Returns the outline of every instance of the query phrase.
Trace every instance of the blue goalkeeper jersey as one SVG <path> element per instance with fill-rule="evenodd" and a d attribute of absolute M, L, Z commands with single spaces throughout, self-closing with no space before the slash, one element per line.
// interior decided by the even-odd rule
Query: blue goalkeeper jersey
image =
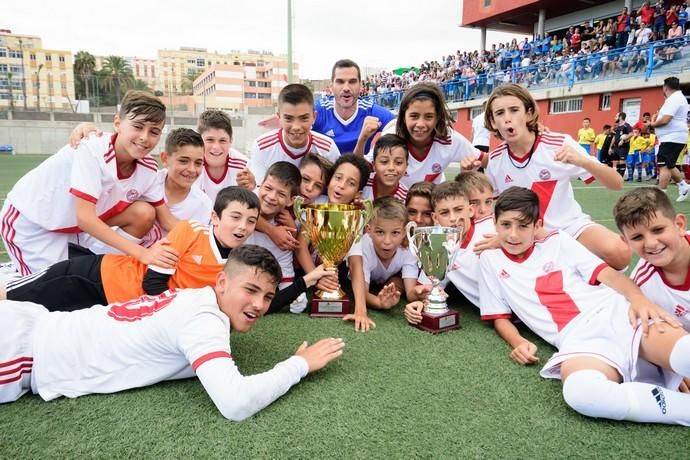
<path fill-rule="evenodd" d="M 333 97 L 318 99 L 315 104 L 315 109 L 317 113 L 316 120 L 312 128 L 315 131 L 333 139 L 342 154 L 353 152 L 366 117 L 371 116 L 377 117 L 381 121 L 381 126 L 378 131 L 380 132 L 390 121 L 396 118 L 395 115 L 383 107 L 373 103 L 371 100 L 360 98 L 358 101 L 358 109 L 354 116 L 346 121 L 341 118 L 336 114 L 334 106 L 335 105 Z M 367 142 L 365 148 L 365 154 L 369 151 L 372 137 Z"/>

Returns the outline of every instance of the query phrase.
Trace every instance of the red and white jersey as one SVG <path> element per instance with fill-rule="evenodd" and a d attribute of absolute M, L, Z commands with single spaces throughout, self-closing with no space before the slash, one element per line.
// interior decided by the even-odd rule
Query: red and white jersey
<path fill-rule="evenodd" d="M 513 312 L 535 333 L 552 345 L 558 348 L 571 329 L 577 326 L 587 314 L 602 305 L 628 304 L 624 297 L 608 287 L 598 284 L 597 276 L 607 265 L 567 233 L 554 231 L 541 240 L 536 241 L 524 258 L 518 259 L 499 248 L 482 252 L 479 261 L 481 275 L 479 283 L 479 301 L 481 318 L 485 320 L 510 318 Z"/>
<path fill-rule="evenodd" d="M 361 193 L 361 199 L 369 199 L 373 201 L 381 196 L 377 189 L 376 177 L 376 173 L 371 173 L 369 178 L 366 184 Z M 408 189 L 400 182 L 392 195 L 397 199 L 404 202 L 406 198 Z"/>
<path fill-rule="evenodd" d="M 222 177 L 216 180 L 210 176 L 206 164 L 204 167 L 200 176 L 197 180 L 194 185 L 203 191 L 209 197 L 212 206 L 219 191 L 225 187 L 237 185 L 237 174 L 241 171 L 247 168 L 248 158 L 244 155 L 233 148 L 230 149 L 225 171 Z"/>
<path fill-rule="evenodd" d="M 53 231 L 72 233 L 78 233 L 74 196 L 78 197 L 96 204 L 96 214 L 104 221 L 120 213 L 133 202 L 138 200 L 149 201 L 154 207 L 164 203 L 164 190 L 157 178 L 157 161 L 150 155 L 136 161 L 134 172 L 125 178 L 118 170 L 114 145 L 117 134 L 112 135 L 92 136 L 82 141 L 77 149 L 66 146 L 29 172 L 18 181 L 8 195 L 8 199 L 24 217 L 46 229 Z"/>
<path fill-rule="evenodd" d="M 479 265 L 479 256 L 473 251 L 476 244 L 484 239 L 486 234 L 491 234 L 496 233 L 492 215 L 473 221 L 465 238 L 461 244 L 450 271 L 447 273 L 446 278 L 442 283 L 444 287 L 449 281 L 470 301 L 479 308 L 479 280 L 480 276 Z M 431 284 L 422 271 L 419 281 L 422 284 Z"/>
<path fill-rule="evenodd" d="M 403 279 L 416 279 L 418 274 L 417 260 L 410 250 L 399 246 L 387 266 L 382 263 L 375 250 L 372 240 L 368 234 L 364 234 L 358 243 L 354 244 L 348 253 L 348 257 L 353 256 L 362 256 L 363 260 L 363 265 L 364 277 L 367 284 L 373 283 L 382 284 L 400 272 Z"/>
<path fill-rule="evenodd" d="M 640 288 L 644 295 L 648 297 L 652 302 L 663 308 L 678 319 L 686 330 L 690 331 L 690 269 L 688 275 L 682 285 L 672 285 L 665 276 L 662 270 L 656 267 L 643 259 L 640 259 L 631 276 L 633 280 Z M 686 235 L 686 238 L 690 244 L 690 235 Z"/>
<path fill-rule="evenodd" d="M 265 233 L 255 230 L 247 239 L 245 244 L 254 244 L 268 249 L 274 256 L 277 260 L 281 268 L 282 274 L 281 283 L 293 282 L 295 273 L 294 262 L 294 252 L 290 250 L 281 250 Z M 268 222 L 273 225 L 276 225 L 275 219 Z"/>
<path fill-rule="evenodd" d="M 568 135 L 553 133 L 537 135 L 532 154 L 519 161 L 512 153 L 506 143 L 502 144 L 490 154 L 486 173 L 497 195 L 513 185 L 532 189 L 540 198 L 540 215 L 546 230 L 564 229 L 585 216 L 579 204 L 575 199 L 570 180 L 578 176 L 586 185 L 593 181 L 594 177 L 582 168 L 556 161 L 555 155 L 559 148 L 565 144 L 569 145 L 589 161 L 599 162 L 596 158 L 591 156 Z"/>
<path fill-rule="evenodd" d="M 339 157 L 340 153 L 334 141 L 326 136 L 310 130 L 308 143 L 305 147 L 295 148 L 287 145 L 283 138 L 282 129 L 279 128 L 257 138 L 252 147 L 250 153 L 249 168 L 254 175 L 258 186 L 262 183 L 267 170 L 274 163 L 280 161 L 286 161 L 298 166 L 304 156 L 308 153 L 313 153 L 326 158 L 334 163 Z"/>

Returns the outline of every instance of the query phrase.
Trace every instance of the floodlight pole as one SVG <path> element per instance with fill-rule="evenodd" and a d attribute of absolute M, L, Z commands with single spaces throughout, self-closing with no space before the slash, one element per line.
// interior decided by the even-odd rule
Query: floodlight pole
<path fill-rule="evenodd" d="M 288 48 L 287 52 L 288 62 L 288 76 L 287 74 L 288 83 L 293 83 L 293 60 L 292 37 L 292 31 L 293 27 L 292 20 L 292 0 L 287 0 L 287 12 L 288 16 L 287 21 L 287 34 Z"/>

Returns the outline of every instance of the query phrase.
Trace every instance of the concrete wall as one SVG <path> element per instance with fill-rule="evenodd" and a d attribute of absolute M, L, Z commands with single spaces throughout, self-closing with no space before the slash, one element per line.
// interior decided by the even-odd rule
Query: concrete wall
<path fill-rule="evenodd" d="M 54 153 L 66 144 L 70 134 L 76 125 L 84 121 L 92 122 L 105 132 L 112 132 L 112 114 L 85 114 L 37 112 L 19 112 L 9 113 L 5 112 L 0 119 L 0 145 L 13 145 L 17 154 L 49 154 Z M 233 119 L 233 147 L 246 154 L 256 138 L 267 131 L 256 124 L 268 115 L 261 114 L 251 114 L 242 119 Z M 164 133 L 176 127 L 196 128 L 196 119 L 187 117 L 168 117 Z M 153 152 L 158 153 L 164 143 L 164 137 Z"/>

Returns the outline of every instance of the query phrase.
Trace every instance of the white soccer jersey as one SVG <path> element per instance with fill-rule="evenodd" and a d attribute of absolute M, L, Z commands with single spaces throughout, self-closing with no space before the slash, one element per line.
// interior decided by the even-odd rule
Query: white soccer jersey
<path fill-rule="evenodd" d="M 117 135 L 92 136 L 82 141 L 76 151 L 69 146 L 65 146 L 19 180 L 8 195 L 8 200 L 23 216 L 41 227 L 51 231 L 78 233 L 74 197 L 78 197 L 96 204 L 96 214 L 104 221 L 120 213 L 131 203 L 138 200 L 148 201 L 155 206 L 163 204 L 163 188 L 156 179 L 158 167 L 155 158 L 148 156 L 136 161 L 135 171 L 128 177 L 121 177 L 116 164 L 114 144 Z"/>
<path fill-rule="evenodd" d="M 290 283 L 294 281 L 295 270 L 294 269 L 294 252 L 290 250 L 282 250 L 270 239 L 268 235 L 257 230 L 255 230 L 247 239 L 245 244 L 253 244 L 264 247 L 270 251 L 278 261 L 282 271 L 282 276 L 281 283 Z M 277 225 L 274 219 L 268 222 L 272 225 Z"/>
<path fill-rule="evenodd" d="M 348 257 L 355 255 L 362 256 L 363 260 L 363 265 L 364 277 L 367 284 L 373 283 L 382 284 L 395 275 L 400 272 L 403 279 L 416 279 L 418 274 L 417 262 L 415 256 L 407 249 L 399 246 L 387 267 L 383 264 L 376 253 L 372 240 L 368 234 L 364 234 L 360 241 L 354 245 L 348 253 Z"/>
<path fill-rule="evenodd" d="M 463 136 L 449 127 L 449 135 L 445 138 L 435 138 L 431 144 L 423 154 L 419 156 L 414 155 L 408 144 L 410 151 L 406 173 L 401 179 L 400 183 L 409 189 L 415 183 L 424 181 L 438 184 L 445 181 L 444 174 L 445 169 L 453 162 L 460 162 L 468 156 L 475 156 L 481 158 L 484 153 L 478 150 Z M 381 134 L 396 134 L 395 124 L 391 122 Z M 367 156 L 367 160 L 373 164 L 373 148 Z"/>
<path fill-rule="evenodd" d="M 497 195 L 513 185 L 532 189 L 538 195 L 540 202 L 540 215 L 546 230 L 566 229 L 584 218 L 588 219 L 575 199 L 572 187 L 570 183 L 571 178 L 579 177 L 584 183 L 591 183 L 595 178 L 582 168 L 556 161 L 555 156 L 558 149 L 566 143 L 589 161 L 599 161 L 590 155 L 568 135 L 549 133 L 538 135 L 535 143 L 533 153 L 520 161 L 515 158 L 505 142 L 490 154 L 486 173 Z"/>
<path fill-rule="evenodd" d="M 668 311 L 672 315 L 676 316 L 686 330 L 690 331 L 690 273 L 682 285 L 672 285 L 666 278 L 661 270 L 643 259 L 640 259 L 631 276 L 633 280 L 640 288 L 644 295 L 648 297 L 651 301 Z M 690 235 L 686 235 L 686 239 L 690 242 Z"/>
<path fill-rule="evenodd" d="M 373 201 L 381 196 L 377 190 L 376 177 L 376 173 L 371 173 L 371 174 L 366 184 L 361 193 L 361 199 L 369 199 Z M 406 198 L 408 190 L 402 183 L 399 183 L 392 196 L 399 200 L 404 202 Z"/>
<path fill-rule="evenodd" d="M 553 346 L 559 348 L 563 339 L 587 314 L 602 305 L 627 305 L 627 300 L 610 288 L 598 284 L 597 275 L 608 266 L 567 233 L 554 231 L 543 240 L 537 240 L 524 259 L 516 259 L 501 248 L 483 251 L 479 260 L 481 274 L 479 284 L 479 301 L 481 317 L 485 320 L 509 318 L 513 312 L 534 332 Z"/>
<path fill-rule="evenodd" d="M 310 131 L 307 146 L 296 149 L 287 145 L 283 138 L 282 129 L 277 129 L 259 137 L 254 143 L 251 149 L 249 163 L 249 167 L 256 179 L 257 185 L 261 184 L 269 167 L 276 162 L 281 161 L 288 161 L 298 167 L 303 157 L 308 153 L 313 153 L 326 158 L 334 163 L 339 157 L 340 153 L 334 141 L 327 137 L 314 131 Z"/>
<path fill-rule="evenodd" d="M 248 160 L 246 156 L 232 148 L 230 149 L 225 171 L 222 177 L 217 180 L 211 177 L 205 165 L 200 176 L 197 180 L 194 185 L 202 190 L 209 198 L 213 204 L 218 193 L 222 189 L 229 186 L 237 186 L 237 174 L 247 167 Z"/>
<path fill-rule="evenodd" d="M 491 234 L 495 233 L 495 228 L 492 215 L 473 222 L 464 240 L 461 244 L 451 269 L 447 274 L 443 286 L 450 282 L 470 301 L 479 308 L 479 280 L 480 276 L 479 265 L 479 256 L 473 251 L 476 244 L 484 239 L 486 234 Z M 419 280 L 421 284 L 430 284 L 426 276 L 422 273 Z"/>

